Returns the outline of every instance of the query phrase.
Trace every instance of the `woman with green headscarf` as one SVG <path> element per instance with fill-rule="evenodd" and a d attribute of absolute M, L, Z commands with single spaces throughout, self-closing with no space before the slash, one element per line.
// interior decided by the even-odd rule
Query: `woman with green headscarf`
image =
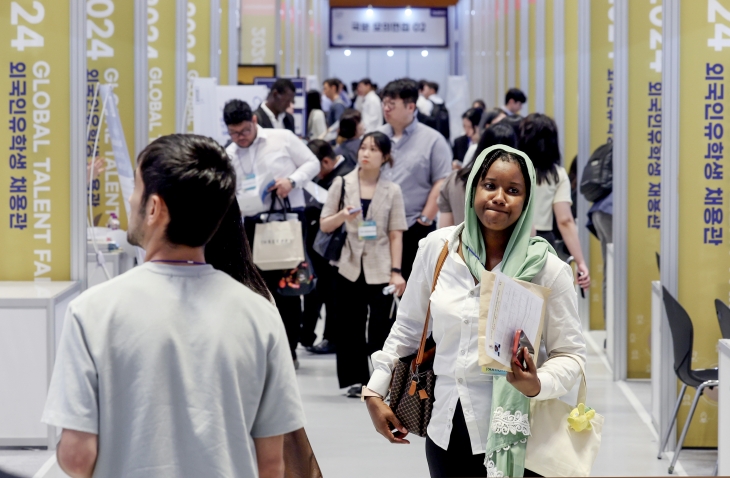
<path fill-rule="evenodd" d="M 437 378 L 432 416 L 427 430 L 426 453 L 431 477 L 530 476 L 532 472 L 524 469 L 526 444 L 529 439 L 529 398 L 544 400 L 559 397 L 569 392 L 581 374 L 579 364 L 567 357 L 557 357 L 536 365 L 528 355 L 526 372 L 516 366 L 504 377 L 484 373 L 478 363 L 479 282 L 484 271 L 500 272 L 510 277 L 549 288 L 542 341 L 548 356 L 558 353 L 572 354 L 585 361 L 586 348 L 581 329 L 572 270 L 559 259 L 545 240 L 531 237 L 535 172 L 532 162 L 523 152 L 498 144 L 482 152 L 477 159 L 467 182 L 464 224 L 436 230 L 421 242 L 410 279 L 398 311 L 397 319 L 382 350 L 372 355 L 374 373 L 363 392 L 375 429 L 393 443 L 408 443 L 406 430 L 383 400 L 388 392 L 394 367 L 399 359 L 413 354 L 418 348 L 430 300 L 432 318 L 429 326 L 437 347 L 433 368 Z M 431 289 L 438 256 L 446 245 L 448 252 L 433 295 Z"/>

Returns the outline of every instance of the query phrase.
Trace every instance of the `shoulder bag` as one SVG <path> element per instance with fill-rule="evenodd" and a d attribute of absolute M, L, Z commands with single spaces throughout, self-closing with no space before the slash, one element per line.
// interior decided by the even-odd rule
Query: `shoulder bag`
<path fill-rule="evenodd" d="M 253 262 L 263 271 L 290 269 L 298 268 L 299 264 L 305 261 L 303 235 L 302 226 L 296 215 L 291 213 L 291 208 L 288 198 L 283 200 L 283 210 L 275 211 L 275 203 L 281 199 L 274 195 L 268 215 L 261 215 L 261 221 L 255 225 L 255 231 L 253 243 Z"/>
<path fill-rule="evenodd" d="M 313 245 L 313 249 L 324 258 L 330 261 L 339 261 L 342 249 L 346 240 L 347 234 L 344 223 L 337 229 L 330 233 L 325 233 L 318 229 Z M 342 183 L 338 212 L 342 210 L 344 206 L 345 190 L 345 180 L 342 176 Z"/>
<path fill-rule="evenodd" d="M 433 408 L 436 377 L 432 367 L 436 351 L 435 346 L 425 351 L 427 341 L 430 316 L 430 298 L 419 348 L 417 353 L 400 359 L 395 366 L 390 389 L 390 406 L 396 416 L 409 432 L 421 437 L 425 437 Z M 440 272 L 448 255 L 448 240 L 443 247 L 435 268 L 431 293 L 435 290 Z"/>
<path fill-rule="evenodd" d="M 600 447 L 604 417 L 596 413 L 588 420 L 591 426 L 581 431 L 576 431 L 570 426 L 568 419 L 571 413 L 578 415 L 576 408 L 557 398 L 541 401 L 531 399 L 530 416 L 531 435 L 527 441 L 525 468 L 543 476 L 563 477 L 576 476 L 589 476 Z M 571 354 L 555 354 L 550 359 L 561 356 L 569 357 L 577 362 L 581 369 L 581 380 L 578 395 L 578 405 L 585 404 L 587 390 L 585 372 L 581 359 Z"/>

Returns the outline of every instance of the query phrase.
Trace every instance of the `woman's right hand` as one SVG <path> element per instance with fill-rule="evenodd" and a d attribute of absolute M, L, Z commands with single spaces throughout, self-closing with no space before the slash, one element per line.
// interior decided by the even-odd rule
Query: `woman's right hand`
<path fill-rule="evenodd" d="M 358 217 L 358 213 L 351 214 L 351 212 L 349 212 L 356 208 L 353 206 L 347 206 L 340 211 L 340 213 L 343 217 L 345 221 L 351 221 Z"/>
<path fill-rule="evenodd" d="M 377 432 L 384 436 L 390 443 L 401 444 L 411 444 L 405 438 L 408 434 L 408 432 L 395 415 L 390 407 L 379 397 L 366 397 L 366 405 L 372 421 Z M 393 427 L 398 431 L 396 436 L 391 430 Z"/>

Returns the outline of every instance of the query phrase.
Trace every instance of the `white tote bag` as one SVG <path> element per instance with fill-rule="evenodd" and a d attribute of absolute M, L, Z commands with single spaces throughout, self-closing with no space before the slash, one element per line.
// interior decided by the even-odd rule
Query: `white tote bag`
<path fill-rule="evenodd" d="M 592 429 L 578 432 L 569 427 L 568 417 L 574 407 L 557 398 L 541 401 L 531 399 L 530 416 L 531 434 L 527 442 L 525 468 L 543 476 L 557 477 L 580 476 L 589 476 L 601 443 L 601 434 L 604 421 L 604 417 L 598 414 L 590 421 Z M 585 403 L 587 391 L 585 373 L 581 360 L 571 354 L 556 354 L 551 359 L 560 356 L 570 357 L 581 366 L 581 380 L 578 395 L 578 403 Z"/>
<path fill-rule="evenodd" d="M 300 220 L 287 218 L 287 220 L 266 222 L 256 224 L 253 245 L 253 262 L 263 271 L 294 269 L 305 260 L 302 227 Z"/>

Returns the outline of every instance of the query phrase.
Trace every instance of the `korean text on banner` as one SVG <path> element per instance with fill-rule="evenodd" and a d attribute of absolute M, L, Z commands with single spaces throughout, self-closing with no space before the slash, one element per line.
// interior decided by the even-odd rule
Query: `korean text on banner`
<path fill-rule="evenodd" d="M 126 213 L 129 218 L 130 208 L 129 200 L 133 192 L 134 186 L 134 171 L 132 167 L 132 163 L 125 139 L 124 133 L 117 107 L 114 101 L 113 92 L 113 88 L 109 85 L 102 85 L 100 88 L 100 95 L 101 101 L 104 106 L 105 114 L 104 118 L 107 126 L 118 174 L 118 178 L 120 186 Z"/>
<path fill-rule="evenodd" d="M 70 5 L 68 0 L 5 1 L 0 8 L 0 64 L 3 70 L 1 91 L 7 102 L 0 116 L 4 125 L 2 135 L 3 155 L 0 200 L 4 225 L 0 234 L 2 249 L 0 256 L 0 280 L 70 280 L 70 54 L 69 29 Z"/>
<path fill-rule="evenodd" d="M 660 250 L 660 215 L 661 171 L 660 167 L 662 111 L 661 103 L 662 85 L 662 0 L 641 0 L 629 3 L 629 98 L 628 133 L 629 137 L 628 186 L 628 219 L 627 304 L 628 341 L 627 346 L 627 374 L 630 379 L 649 378 L 651 370 L 651 301 L 646 299 L 651 295 L 651 282 L 660 278 L 655 255 Z"/>
<path fill-rule="evenodd" d="M 380 8 L 331 8 L 330 21 L 330 45 L 334 47 L 348 46 L 355 47 L 427 47 L 448 47 L 448 31 L 447 10 L 443 8 L 411 8 L 409 13 L 404 9 Z"/>
<path fill-rule="evenodd" d="M 590 151 L 592 152 L 601 145 L 613 140 L 614 70 L 613 72 L 614 10 L 613 0 L 596 0 L 591 2 L 591 72 Z M 589 254 L 592 280 L 590 290 L 590 328 L 594 330 L 600 330 L 605 328 L 603 293 L 602 289 L 604 264 L 599 241 L 591 234 Z"/>
<path fill-rule="evenodd" d="M 99 123 L 100 111 L 98 99 L 98 85 L 109 84 L 114 87 L 114 101 L 118 106 L 121 123 L 125 133 L 128 150 L 134 151 L 135 91 L 135 37 L 135 2 L 130 0 L 86 0 L 87 22 L 87 95 L 89 130 L 87 141 L 87 160 L 91 162 L 93 153 L 106 160 L 105 170 L 93 184 L 91 189 L 94 225 L 106 226 L 111 213 L 115 213 L 119 217 L 122 230 L 127 228 L 127 215 L 121 208 L 122 200 L 117 169 L 110 137 Z M 93 151 L 97 136 L 99 136 L 98 149 Z"/>
<path fill-rule="evenodd" d="M 728 251 L 728 194 L 730 183 L 724 164 L 727 160 L 725 149 L 730 143 L 725 137 L 725 130 L 730 131 L 730 113 L 726 110 L 730 105 L 726 93 L 730 70 L 730 0 L 703 0 L 695 2 L 681 2 L 680 24 L 679 139 L 679 181 L 677 194 L 681 199 L 679 210 L 678 265 L 678 300 L 686 309 L 692 319 L 694 327 L 694 347 L 693 368 L 710 368 L 718 365 L 717 345 L 720 334 L 715 315 L 714 300 L 719 299 L 727 303 L 730 299 L 730 255 Z M 717 388 L 702 395 L 685 443 L 685 447 L 717 447 Z M 678 423 L 684 423 L 694 392 L 691 388 L 687 393 L 680 409 Z"/>
<path fill-rule="evenodd" d="M 177 129 L 176 122 L 177 113 L 176 108 L 176 22 L 170 20 L 176 18 L 176 0 L 147 0 L 148 23 L 148 91 L 149 137 L 150 141 L 162 136 L 175 133 Z"/>
<path fill-rule="evenodd" d="M 189 0 L 187 15 L 187 62 L 188 92 L 185 115 L 187 132 L 193 132 L 193 80 L 198 77 L 210 77 L 210 52 L 211 36 L 210 25 L 211 21 L 210 0 Z"/>

